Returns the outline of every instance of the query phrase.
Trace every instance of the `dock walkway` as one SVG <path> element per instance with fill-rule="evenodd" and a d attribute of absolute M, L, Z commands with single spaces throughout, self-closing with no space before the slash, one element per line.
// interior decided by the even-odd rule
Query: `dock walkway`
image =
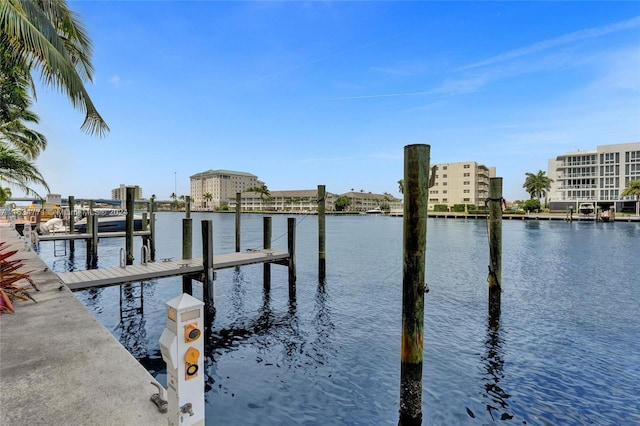
<path fill-rule="evenodd" d="M 32 251 L 26 251 L 24 242 L 8 223 L 0 223 L 0 238 L 9 248 L 21 250 L 11 258 L 22 259 L 24 266 L 20 271 L 29 272 L 40 291 L 29 290 L 38 303 L 30 301 L 14 301 L 16 313 L 0 315 L 0 425 L 58 426 L 64 425 L 167 425 L 167 415 L 160 413 L 149 397 L 158 391 L 149 383 L 156 380 L 139 363 L 60 281 L 57 275 L 47 269 L 45 263 Z"/>
<path fill-rule="evenodd" d="M 203 257 L 191 259 L 167 259 L 163 261 L 149 263 L 72 272 L 59 273 L 58 277 L 69 289 L 74 290 L 150 280 L 175 276 L 196 275 L 204 272 Z M 241 252 L 213 255 L 213 269 L 216 270 L 259 263 L 278 263 L 287 262 L 289 258 L 289 253 L 285 251 L 271 250 L 253 250 Z"/>

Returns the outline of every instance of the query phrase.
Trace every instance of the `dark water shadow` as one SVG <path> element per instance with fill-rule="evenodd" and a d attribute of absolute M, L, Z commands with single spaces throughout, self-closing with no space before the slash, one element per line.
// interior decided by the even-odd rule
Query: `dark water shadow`
<path fill-rule="evenodd" d="M 490 315 L 485 342 L 485 346 L 486 350 L 482 357 L 484 365 L 485 373 L 483 378 L 484 384 L 484 389 L 483 396 L 487 401 L 486 408 L 490 416 L 493 421 L 503 421 L 510 420 L 515 416 L 509 410 L 508 400 L 510 396 L 501 386 L 504 376 L 503 342 L 501 336 L 499 318 Z"/>

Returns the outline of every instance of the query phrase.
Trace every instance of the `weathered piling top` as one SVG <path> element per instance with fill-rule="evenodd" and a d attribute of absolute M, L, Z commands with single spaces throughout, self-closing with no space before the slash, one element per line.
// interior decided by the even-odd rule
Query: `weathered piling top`
<path fill-rule="evenodd" d="M 33 251 L 24 251 L 24 244 L 15 230 L 5 223 L 0 223 L 0 240 L 20 251 L 11 258 L 23 259 L 23 272 L 34 271 L 30 275 L 41 291 L 29 290 L 38 303 L 15 301 L 16 313 L 0 315 L 0 425 L 15 425 L 22 424 L 37 425 L 167 425 L 167 419 L 149 399 L 157 390 L 149 383 L 155 380 L 138 362 L 91 314 L 53 272 L 47 270 L 43 261 Z"/>

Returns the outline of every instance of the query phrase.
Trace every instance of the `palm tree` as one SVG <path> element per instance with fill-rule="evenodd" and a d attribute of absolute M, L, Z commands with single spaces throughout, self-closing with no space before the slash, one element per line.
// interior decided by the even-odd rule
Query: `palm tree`
<path fill-rule="evenodd" d="M 7 187 L 4 187 L 0 186 L 0 206 L 3 206 L 10 197 L 11 197 L 12 193 L 11 189 Z"/>
<path fill-rule="evenodd" d="M 39 194 L 28 185 L 32 184 L 37 184 L 42 186 L 49 192 L 49 187 L 41 174 L 33 164 L 18 152 L 5 146 L 0 143 L 0 177 L 11 186 L 14 186 L 24 191 L 27 195 L 32 194 L 37 195 Z"/>
<path fill-rule="evenodd" d="M 29 110 L 31 102 L 28 77 L 24 75 L 23 70 L 8 61 L 6 53 L 0 62 L 0 143 L 14 149 L 23 155 L 29 160 L 34 160 L 46 147 L 47 141 L 44 135 L 28 128 L 25 123 L 32 123 L 37 124 L 39 120 L 37 115 Z"/>
<path fill-rule="evenodd" d="M 626 188 L 621 194 L 622 197 L 635 196 L 636 200 L 636 216 L 640 216 L 640 180 L 633 180 L 628 183 Z"/>
<path fill-rule="evenodd" d="M 74 107 L 79 109 L 85 113 L 85 119 L 81 127 L 82 131 L 102 137 L 110 130 L 98 112 L 84 86 L 84 81 L 92 81 L 93 67 L 91 63 L 92 45 L 87 33 L 75 14 L 69 9 L 65 0 L 2 0 L 0 4 L 0 57 L 4 60 L 8 58 L 10 63 L 21 68 L 32 84 L 31 71 L 37 69 L 44 83 L 57 89 L 66 94 Z"/>
<path fill-rule="evenodd" d="M 213 195 L 209 192 L 205 192 L 207 193 L 203 194 L 203 200 L 206 202 L 205 207 L 209 208 L 209 204 L 208 203 L 212 201 L 213 197 Z"/>
<path fill-rule="evenodd" d="M 526 179 L 523 186 L 530 195 L 531 199 L 536 198 L 540 201 L 541 198 L 546 196 L 547 191 L 549 191 L 551 187 L 553 180 L 546 176 L 544 171 L 540 170 L 535 174 L 528 172 L 526 174 Z M 546 199 L 545 202 L 546 205 Z"/>
<path fill-rule="evenodd" d="M 402 195 L 404 192 L 404 181 L 405 180 L 401 179 L 397 182 L 399 186 L 399 191 Z"/>

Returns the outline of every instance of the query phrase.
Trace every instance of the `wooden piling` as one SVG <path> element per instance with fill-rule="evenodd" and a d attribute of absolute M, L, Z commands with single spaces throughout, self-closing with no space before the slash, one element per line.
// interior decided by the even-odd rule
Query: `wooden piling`
<path fill-rule="evenodd" d="M 89 240 L 87 240 L 87 262 L 90 269 L 97 268 L 98 246 L 98 222 L 99 218 L 96 214 L 91 214 L 87 219 L 87 227 L 91 222 L 91 232 L 92 238 Z"/>
<path fill-rule="evenodd" d="M 213 229 L 212 220 L 203 220 L 201 224 L 202 236 L 203 273 L 203 297 L 205 305 L 209 310 L 214 309 L 214 287 L 213 282 L 214 278 L 213 263 Z"/>
<path fill-rule="evenodd" d="M 190 217 L 191 210 L 190 203 L 191 205 L 191 200 L 190 196 L 186 196 L 185 199 L 185 216 L 188 220 Z"/>
<path fill-rule="evenodd" d="M 155 263 L 155 207 L 154 202 L 156 198 L 152 197 L 149 202 L 150 222 L 149 220 L 150 236 L 149 244 L 150 260 Z"/>
<path fill-rule="evenodd" d="M 502 177 L 490 178 L 489 191 L 489 222 L 488 227 L 490 260 L 488 281 L 489 289 L 489 315 L 491 323 L 498 321 L 500 316 L 501 304 L 501 277 L 502 223 Z"/>
<path fill-rule="evenodd" d="M 403 232 L 403 268 L 401 374 L 399 425 L 420 425 L 422 420 L 422 377 L 424 326 L 425 267 L 427 224 L 428 192 L 430 153 L 430 146 L 422 144 L 404 146 L 404 199 Z"/>
<path fill-rule="evenodd" d="M 263 217 L 263 248 L 266 250 L 271 249 L 272 231 L 272 217 Z M 263 284 L 265 292 L 269 292 L 271 285 L 271 267 L 270 263 L 263 263 Z"/>
<path fill-rule="evenodd" d="M 68 196 L 69 218 L 69 234 L 73 234 L 75 230 L 75 214 L 74 210 L 75 204 L 75 200 L 74 196 Z M 70 251 L 73 252 L 75 248 L 75 242 L 72 238 L 69 242 Z"/>
<path fill-rule="evenodd" d="M 289 254 L 288 265 L 289 298 L 291 300 L 295 300 L 296 296 L 296 273 L 295 258 L 296 218 L 288 218 L 288 250 Z"/>
<path fill-rule="evenodd" d="M 182 259 L 192 259 L 192 218 L 184 218 L 182 222 Z M 188 293 L 186 294 L 192 295 L 192 280 L 190 277 L 183 275 L 182 280 L 183 293 Z"/>
<path fill-rule="evenodd" d="M 325 185 L 318 185 L 318 273 L 320 282 L 324 282 L 326 277 L 326 250 L 325 245 L 326 229 L 325 212 L 326 200 L 325 202 L 326 194 L 326 190 Z"/>
<path fill-rule="evenodd" d="M 241 247 L 241 216 L 240 218 L 241 210 L 241 193 L 237 192 L 236 195 L 235 221 L 235 251 L 240 253 Z"/>
<path fill-rule="evenodd" d="M 135 187 L 131 186 L 126 186 L 126 197 L 125 202 L 126 208 L 125 239 L 126 265 L 132 265 L 134 260 L 133 249 L 134 216 Z"/>

